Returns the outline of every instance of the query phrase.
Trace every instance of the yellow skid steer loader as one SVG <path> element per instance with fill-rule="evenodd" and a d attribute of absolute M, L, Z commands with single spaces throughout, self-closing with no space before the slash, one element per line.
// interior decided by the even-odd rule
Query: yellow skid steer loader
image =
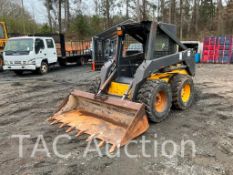
<path fill-rule="evenodd" d="M 95 138 L 100 140 L 99 147 L 106 143 L 113 144 L 109 151 L 112 152 L 117 147 L 127 144 L 130 140 L 135 138 L 145 132 L 149 128 L 148 119 L 153 122 L 160 122 L 168 116 L 172 105 L 178 109 L 184 110 L 192 105 L 194 94 L 194 87 L 192 77 L 195 73 L 195 65 L 193 55 L 175 36 L 176 29 L 174 25 L 148 21 L 132 23 L 119 25 L 111 34 L 106 34 L 106 36 L 115 36 L 115 45 L 110 48 L 103 47 L 105 42 L 109 42 L 110 38 L 106 37 L 98 38 L 94 42 L 94 55 L 105 57 L 105 50 L 111 50 L 111 56 L 101 69 L 100 76 L 90 87 L 89 92 L 74 90 L 50 119 L 51 124 L 60 124 L 60 127 L 68 126 L 67 133 L 75 129 L 77 137 L 84 133 L 89 135 L 87 140 L 90 141 Z M 126 39 L 130 37 L 136 42 L 140 43 L 143 49 L 135 52 L 123 49 L 128 46 Z M 177 46 L 181 47 L 183 51 L 177 53 Z"/>

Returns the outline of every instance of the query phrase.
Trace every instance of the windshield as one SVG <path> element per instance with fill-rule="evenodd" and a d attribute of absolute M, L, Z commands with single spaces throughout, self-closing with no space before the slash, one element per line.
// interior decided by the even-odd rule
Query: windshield
<path fill-rule="evenodd" d="M 13 40 L 14 39 L 8 41 L 4 50 L 5 51 L 15 51 L 13 52 L 22 51 L 32 51 L 33 49 L 33 39 L 15 39 Z"/>

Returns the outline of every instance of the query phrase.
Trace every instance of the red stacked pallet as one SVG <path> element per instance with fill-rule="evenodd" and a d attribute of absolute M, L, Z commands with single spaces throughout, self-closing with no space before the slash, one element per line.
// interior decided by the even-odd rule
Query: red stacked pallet
<path fill-rule="evenodd" d="M 233 52 L 232 54 L 233 46 L 233 40 L 232 36 L 222 36 L 218 37 L 214 36 L 212 37 L 206 37 L 204 40 L 203 51 L 203 55 L 201 61 L 203 63 L 219 63 L 224 64 L 231 63 L 233 60 L 232 61 Z"/>
<path fill-rule="evenodd" d="M 201 62 L 206 63 L 214 63 L 215 61 L 215 49 L 217 45 L 217 37 L 205 37 L 203 47 L 203 55 L 201 61 Z"/>

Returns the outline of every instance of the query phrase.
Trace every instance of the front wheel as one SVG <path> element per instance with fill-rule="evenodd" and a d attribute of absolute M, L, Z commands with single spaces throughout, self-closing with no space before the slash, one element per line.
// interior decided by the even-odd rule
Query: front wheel
<path fill-rule="evenodd" d="M 168 115 L 169 114 L 172 103 L 172 95 L 170 85 L 164 81 L 160 80 L 150 80 L 145 82 L 139 90 L 137 100 L 145 105 L 146 112 L 148 117 L 150 121 L 158 123 L 165 119 Z"/>
<path fill-rule="evenodd" d="M 37 72 L 42 75 L 47 74 L 49 70 L 49 67 L 47 62 L 43 61 L 41 64 L 40 68 L 37 69 Z"/>

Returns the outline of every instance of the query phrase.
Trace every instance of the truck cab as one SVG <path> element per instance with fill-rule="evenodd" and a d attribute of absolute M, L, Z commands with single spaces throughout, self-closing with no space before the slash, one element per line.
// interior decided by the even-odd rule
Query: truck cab
<path fill-rule="evenodd" d="M 45 74 L 47 73 L 49 69 L 49 65 L 52 64 L 57 63 L 57 55 L 56 46 L 53 38 L 51 37 L 37 37 L 33 36 L 33 37 L 26 36 L 24 37 L 18 37 L 10 38 L 7 43 L 4 49 L 3 56 L 4 60 L 4 64 L 3 69 L 5 70 L 9 70 L 13 71 L 17 74 L 23 74 L 24 71 L 36 71 L 40 74 Z"/>

